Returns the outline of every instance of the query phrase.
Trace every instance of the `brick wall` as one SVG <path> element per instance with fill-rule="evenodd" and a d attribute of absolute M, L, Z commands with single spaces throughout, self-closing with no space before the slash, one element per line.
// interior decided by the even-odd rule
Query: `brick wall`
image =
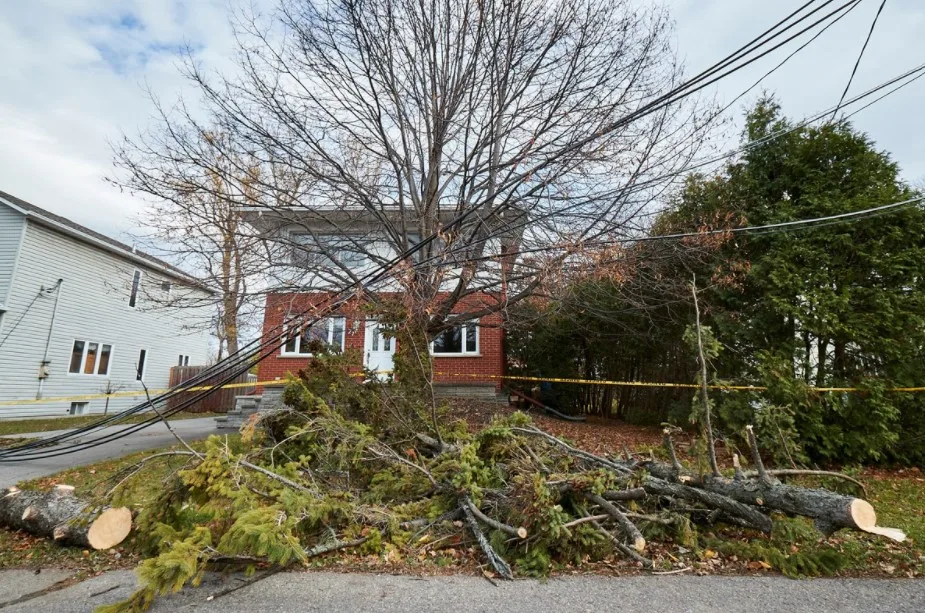
<path fill-rule="evenodd" d="M 479 355 L 470 356 L 434 357 L 435 382 L 461 385 L 484 384 L 490 383 L 500 390 L 503 381 L 489 377 L 504 374 L 504 334 L 500 312 L 479 319 Z M 268 338 L 290 313 L 302 312 L 322 303 L 326 297 L 323 293 L 309 294 L 271 294 L 267 295 L 263 331 L 264 339 Z M 308 364 L 310 358 L 282 356 L 278 350 L 259 364 L 258 381 L 284 380 L 288 374 L 295 373 Z M 362 354 L 364 348 L 365 328 L 365 316 L 356 304 L 348 304 L 334 314 L 345 317 L 345 350 L 353 349 Z M 482 304 L 495 300 L 489 295 L 474 295 L 467 297 L 457 305 L 455 312 L 477 310 Z"/>

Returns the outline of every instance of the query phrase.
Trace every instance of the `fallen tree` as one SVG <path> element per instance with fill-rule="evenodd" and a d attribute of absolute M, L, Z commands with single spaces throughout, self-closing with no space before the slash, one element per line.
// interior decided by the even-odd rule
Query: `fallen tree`
<path fill-rule="evenodd" d="M 73 486 L 58 485 L 49 491 L 21 490 L 15 486 L 0 492 L 0 525 L 10 528 L 49 538 L 60 544 L 100 550 L 109 549 L 123 542 L 130 532 L 132 525 L 132 514 L 128 508 L 100 506 L 93 505 L 75 496 Z"/>
<path fill-rule="evenodd" d="M 135 611 L 160 593 L 178 589 L 215 564 L 266 564 L 276 568 L 305 563 L 319 552 L 353 548 L 360 554 L 387 554 L 433 542 L 458 542 L 480 554 L 494 576 L 548 575 L 554 563 L 621 556 L 644 568 L 654 567 L 652 542 L 680 540 L 700 525 L 719 535 L 724 524 L 759 539 L 773 532 L 779 515 L 810 517 L 825 534 L 845 527 L 902 539 L 902 532 L 877 527 L 872 507 L 865 501 L 828 490 L 803 488 L 778 482 L 758 462 L 756 476 L 689 473 L 675 455 L 670 435 L 665 435 L 665 461 L 628 455 L 606 457 L 588 452 L 537 427 L 521 412 L 499 418 L 475 433 L 432 406 L 414 404 L 426 394 L 395 393 L 394 384 L 360 384 L 334 367 L 337 358 L 319 358 L 312 371 L 286 388 L 283 408 L 260 416 L 243 430 L 241 443 L 213 437 L 167 485 L 159 501 L 141 512 L 138 528 L 151 538 L 153 557 L 143 563 L 140 573 L 145 587 L 122 606 Z"/>

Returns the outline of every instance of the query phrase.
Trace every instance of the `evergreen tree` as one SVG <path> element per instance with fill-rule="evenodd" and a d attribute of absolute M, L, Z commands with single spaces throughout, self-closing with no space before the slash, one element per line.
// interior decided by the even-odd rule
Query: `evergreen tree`
<path fill-rule="evenodd" d="M 889 387 L 922 385 L 922 349 L 925 344 L 925 297 L 922 273 L 925 269 L 925 211 L 917 204 L 879 215 L 808 229 L 736 236 L 720 248 L 720 258 L 705 272 L 715 280 L 734 276 L 737 282 L 721 284 L 712 293 L 712 324 L 726 349 L 717 363 L 720 376 L 752 381 L 761 377 L 773 389 L 761 398 L 728 398 L 721 412 L 730 423 L 760 420 L 755 407 L 784 406 L 807 453 L 820 460 L 873 461 L 891 455 L 913 459 L 915 435 L 903 429 L 921 430 L 922 403 L 917 397 L 888 392 Z M 912 199 L 916 193 L 898 178 L 898 166 L 867 137 L 845 122 L 814 127 L 795 127 L 772 99 L 763 99 L 747 116 L 744 140 L 752 143 L 777 132 L 788 132 L 752 148 L 717 177 L 692 176 L 676 207 L 659 223 L 664 227 L 692 229 L 726 219 L 756 225 L 835 215 Z M 866 387 L 867 394 L 809 393 L 809 387 Z"/>

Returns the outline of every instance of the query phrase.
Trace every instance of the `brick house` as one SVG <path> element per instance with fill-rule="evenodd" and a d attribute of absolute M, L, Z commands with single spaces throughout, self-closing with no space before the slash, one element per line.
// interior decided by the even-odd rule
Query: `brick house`
<path fill-rule="evenodd" d="M 432 345 L 434 380 L 441 392 L 456 395 L 492 395 L 501 389 L 502 381 L 498 377 L 504 374 L 504 333 L 500 312 L 482 317 L 477 322 L 440 334 Z M 341 350 L 353 350 L 364 356 L 364 366 L 373 370 L 387 371 L 391 370 L 391 357 L 396 349 L 396 343 L 379 332 L 377 322 L 356 313 L 357 309 L 351 308 L 334 313 L 317 324 L 312 330 L 297 336 L 290 336 L 287 344 L 260 363 L 258 375 L 260 381 L 283 380 L 308 364 L 311 354 L 301 347 L 306 339 L 318 338 Z M 289 315 L 307 310 L 314 302 L 324 300 L 326 293 L 271 293 L 267 296 L 263 326 L 265 339 L 269 339 Z M 463 302 L 460 309 L 470 306 Z"/>
<path fill-rule="evenodd" d="M 353 217 L 349 224 L 338 218 L 339 211 L 333 211 L 307 222 L 310 213 L 301 211 L 292 216 L 280 216 L 278 211 L 257 213 L 251 208 L 246 212 L 250 222 L 278 240 L 278 260 L 291 270 L 306 262 L 317 265 L 319 254 L 311 255 L 312 246 L 321 241 L 328 243 L 321 260 L 335 259 L 356 271 L 370 270 L 382 260 L 393 257 L 397 250 L 378 238 L 376 229 Z M 436 391 L 444 395 L 493 397 L 502 389 L 505 364 L 503 317 L 499 311 L 471 321 L 466 321 L 438 335 L 431 344 Z M 383 373 L 391 372 L 397 342 L 381 332 L 378 322 L 357 304 L 347 304 L 313 325 L 287 335 L 285 344 L 262 361 L 258 368 L 258 381 L 282 381 L 306 366 L 312 357 L 307 347 L 311 340 L 320 340 L 341 351 L 353 350 L 362 357 L 364 367 Z M 331 294 L 326 288 L 338 284 L 319 280 L 321 276 L 313 273 L 297 282 L 289 280 L 277 285 L 286 289 L 267 293 L 263 325 L 263 340 L 268 341 L 278 334 L 281 326 L 295 315 L 309 311 L 312 306 L 323 303 Z M 476 312 L 491 304 L 497 305 L 504 297 L 504 287 L 499 285 L 497 291 L 478 291 L 465 296 L 454 306 L 453 313 Z M 394 297 L 396 287 L 377 287 L 377 295 L 382 298 Z M 331 250 L 330 242 L 344 243 Z M 311 238 L 303 234 L 307 225 Z M 362 239 L 363 247 L 353 249 Z M 326 223 L 337 228 L 325 228 Z"/>

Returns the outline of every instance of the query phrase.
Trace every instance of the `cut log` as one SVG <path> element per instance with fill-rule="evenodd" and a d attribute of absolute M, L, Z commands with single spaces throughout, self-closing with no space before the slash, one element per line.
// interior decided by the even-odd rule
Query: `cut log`
<path fill-rule="evenodd" d="M 876 514 L 872 505 L 865 500 L 839 494 L 823 489 L 805 488 L 777 483 L 766 484 L 760 481 L 736 481 L 723 478 L 707 478 L 697 486 L 709 491 L 721 494 L 738 501 L 793 515 L 799 515 L 812 518 L 817 528 L 824 534 L 829 535 L 842 528 L 850 528 L 884 536 L 902 542 L 907 536 L 900 530 L 876 526 Z"/>
<path fill-rule="evenodd" d="M 907 537 L 901 530 L 876 526 L 876 514 L 872 505 L 865 500 L 832 492 L 828 490 L 787 485 L 771 480 L 766 481 L 742 478 L 734 479 L 707 476 L 700 480 L 690 479 L 685 482 L 688 486 L 715 493 L 745 504 L 791 515 L 805 516 L 813 519 L 816 526 L 823 534 L 829 535 L 842 528 L 849 528 L 883 536 L 901 542 Z M 670 481 L 681 481 L 685 476 L 679 476 L 670 466 L 656 462 L 649 462 L 645 467 L 655 477 Z"/>
<path fill-rule="evenodd" d="M 13 487 L 0 492 L 0 525 L 49 538 L 60 544 L 100 550 L 111 548 L 121 543 L 129 534 L 132 524 L 131 511 L 125 507 L 115 508 L 91 505 L 75 496 L 73 487 L 60 485 L 47 492 L 23 490 Z"/>

